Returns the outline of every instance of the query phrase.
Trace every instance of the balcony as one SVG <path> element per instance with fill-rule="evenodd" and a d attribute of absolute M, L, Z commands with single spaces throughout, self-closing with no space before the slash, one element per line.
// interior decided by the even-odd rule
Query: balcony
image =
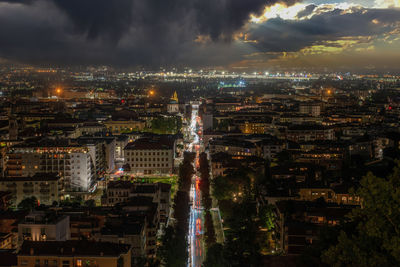
<path fill-rule="evenodd" d="M 40 189 L 40 193 L 45 194 L 49 194 L 50 193 L 50 189 Z"/>

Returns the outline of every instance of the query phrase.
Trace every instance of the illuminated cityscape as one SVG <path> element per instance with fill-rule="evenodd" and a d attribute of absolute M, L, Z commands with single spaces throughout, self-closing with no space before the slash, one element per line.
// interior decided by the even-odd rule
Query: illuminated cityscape
<path fill-rule="evenodd" d="M 400 266 L 400 4 L 399 0 L 187 0 L 183 1 L 95 0 L 0 0 L 0 267 L 134 267 L 219 267 Z"/>

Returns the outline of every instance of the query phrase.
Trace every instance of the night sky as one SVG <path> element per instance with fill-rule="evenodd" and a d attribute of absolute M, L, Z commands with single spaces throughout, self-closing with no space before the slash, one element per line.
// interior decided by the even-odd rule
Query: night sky
<path fill-rule="evenodd" d="M 104 64 L 125 67 L 157 67 L 162 66 L 223 67 L 239 71 L 300 68 L 307 69 L 328 67 L 333 70 L 351 70 L 380 69 L 396 71 L 400 69 L 400 0 L 357 0 L 315 1 L 233 0 L 27 0 L 0 0 L 0 61 L 43 65 L 47 64 L 54 65 Z"/>

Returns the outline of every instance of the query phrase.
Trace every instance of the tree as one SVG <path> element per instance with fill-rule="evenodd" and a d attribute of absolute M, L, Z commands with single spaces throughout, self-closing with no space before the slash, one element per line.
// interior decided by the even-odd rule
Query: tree
<path fill-rule="evenodd" d="M 212 217 L 209 210 L 206 210 L 205 219 L 205 227 L 206 231 L 205 233 L 206 239 L 206 243 L 208 247 L 209 247 L 215 243 L 216 242 L 216 238 L 215 231 L 212 219 Z"/>
<path fill-rule="evenodd" d="M 86 207 L 90 207 L 91 208 L 96 206 L 95 200 L 91 199 L 88 200 L 84 202 L 86 203 L 84 203 Z"/>
<path fill-rule="evenodd" d="M 232 207 L 232 216 L 224 221 L 229 222 L 230 230 L 226 233 L 225 254 L 225 259 L 229 261 L 229 266 L 260 266 L 260 246 L 258 238 L 259 234 L 259 226 L 256 220 L 256 206 L 254 202 L 249 199 L 245 199 L 240 203 L 235 203 Z"/>
<path fill-rule="evenodd" d="M 206 258 L 203 264 L 204 267 L 222 267 L 229 266 L 228 262 L 225 260 L 224 255 L 224 249 L 222 245 L 218 243 L 215 243 L 209 247 L 207 251 Z"/>
<path fill-rule="evenodd" d="M 180 117 L 157 117 L 159 118 L 154 118 L 151 122 L 151 128 L 147 129 L 150 131 L 157 134 L 175 134 L 179 132 L 181 130 L 182 126 L 182 121 Z"/>
<path fill-rule="evenodd" d="M 161 265 L 164 266 L 172 267 L 179 266 L 186 266 L 188 254 L 186 246 L 186 241 L 184 237 L 183 240 L 181 235 L 177 235 L 175 230 L 173 226 L 168 226 L 165 230 L 165 232 L 161 240 L 162 245 L 159 248 L 157 252 L 160 259 L 163 264 Z"/>
<path fill-rule="evenodd" d="M 19 210 L 20 209 L 27 210 L 32 210 L 36 207 L 38 206 L 38 201 L 35 196 L 31 196 L 33 197 L 26 198 L 21 201 L 18 205 Z"/>
<path fill-rule="evenodd" d="M 192 163 L 193 163 L 195 157 L 194 153 L 189 153 L 185 152 L 184 155 L 184 159 L 182 163 L 180 164 L 179 169 L 179 178 L 178 182 L 179 186 L 179 189 L 184 191 L 189 192 L 190 190 L 191 183 L 193 174 L 195 173 L 194 168 Z"/>
<path fill-rule="evenodd" d="M 241 169 L 228 172 L 228 174 L 224 176 L 220 176 L 213 179 L 212 182 L 213 191 L 213 196 L 219 200 L 230 199 L 234 198 L 234 193 L 238 199 L 240 194 L 242 199 L 246 195 L 251 195 L 254 187 L 255 180 L 253 171 L 247 168 L 241 168 Z"/>
<path fill-rule="evenodd" d="M 341 230 L 337 244 L 324 251 L 322 257 L 324 262 L 333 266 L 400 266 L 400 166 L 400 162 L 396 162 L 398 166 L 394 168 L 393 173 L 386 178 L 380 178 L 368 173 L 361 181 L 361 185 L 356 194 L 362 199 L 362 207 L 353 209 L 349 217 L 349 222 L 356 225 L 352 231 Z"/>

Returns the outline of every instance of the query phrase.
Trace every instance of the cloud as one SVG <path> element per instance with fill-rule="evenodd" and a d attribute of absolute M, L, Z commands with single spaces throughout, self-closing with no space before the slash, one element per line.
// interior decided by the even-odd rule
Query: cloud
<path fill-rule="evenodd" d="M 379 49 L 390 49 L 394 54 L 398 49 L 393 48 L 398 42 L 396 31 L 399 27 L 400 9 L 375 9 L 356 6 L 361 0 L 336 3 L 341 1 L 310 1 L 316 4 L 299 3 L 298 1 L 256 0 L 122 0 L 115 1 L 104 0 L 0 0 L 0 36 L 7 36 L 0 39 L 0 56 L 9 60 L 38 64 L 62 65 L 67 64 L 107 64 L 119 66 L 149 66 L 188 65 L 193 66 L 228 65 L 235 62 L 242 67 L 246 63 L 250 66 L 266 66 L 271 62 L 284 61 L 288 65 L 291 56 L 295 65 L 301 59 L 320 57 L 354 51 L 360 54 Z M 260 17 L 267 10 L 277 11 L 275 15 L 259 23 L 249 23 L 249 17 Z M 371 5 L 375 4 L 374 0 L 367 0 Z M 277 10 L 265 6 L 280 7 Z M 391 0 L 377 3 L 383 5 Z M 285 4 L 291 7 L 286 9 Z"/>
<path fill-rule="evenodd" d="M 89 64 L 153 65 L 169 63 L 174 64 L 179 60 L 186 64 L 197 64 L 181 58 L 182 54 L 188 55 L 192 51 L 204 51 L 202 47 L 197 47 L 195 41 L 198 36 L 207 36 L 215 43 L 222 43 L 217 47 L 224 46 L 228 47 L 233 35 L 246 24 L 251 14 L 260 14 L 265 6 L 279 2 L 291 4 L 296 0 L 245 0 L 175 0 L 171 1 L 159 0 L 121 0 L 117 1 L 101 0 L 19 0 L 15 1 L 7 0 L 0 0 L 0 36 L 8 36 L 7 40 L 0 41 L 0 56 L 24 62 L 39 63 L 51 63 L 70 64 L 74 62 L 78 64 Z"/>
<path fill-rule="evenodd" d="M 317 9 L 317 6 L 313 4 L 309 5 L 307 5 L 304 9 L 297 13 L 297 18 L 301 18 L 306 17 L 312 14 L 315 9 L 316 7 Z"/>
<path fill-rule="evenodd" d="M 247 38 L 256 41 L 254 45 L 259 51 L 278 52 L 293 52 L 322 41 L 333 41 L 344 37 L 353 36 L 370 36 L 381 35 L 392 30 L 397 28 L 400 21 L 400 10 L 396 9 L 357 9 L 352 12 L 343 12 L 343 10 L 335 9 L 335 10 L 322 13 L 303 20 L 284 20 L 280 18 L 271 19 L 261 24 L 252 25 L 246 33 Z M 377 25 L 376 21 L 380 21 Z"/>
<path fill-rule="evenodd" d="M 303 9 L 304 13 L 299 12 L 296 19 L 287 20 L 277 17 L 257 24 L 253 24 L 243 34 L 256 51 L 247 55 L 245 59 L 229 65 L 233 68 L 244 68 L 261 70 L 266 69 L 305 67 L 322 69 L 327 66 L 333 69 L 360 70 L 366 66 L 380 68 L 387 70 L 400 71 L 399 67 L 396 63 L 400 55 L 400 9 L 374 9 L 358 7 L 351 7 L 347 9 L 333 9 L 327 8 L 321 12 L 321 6 L 313 6 Z"/>

